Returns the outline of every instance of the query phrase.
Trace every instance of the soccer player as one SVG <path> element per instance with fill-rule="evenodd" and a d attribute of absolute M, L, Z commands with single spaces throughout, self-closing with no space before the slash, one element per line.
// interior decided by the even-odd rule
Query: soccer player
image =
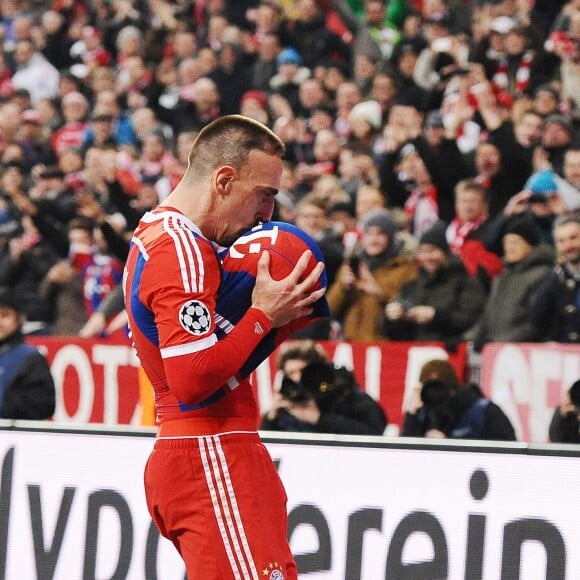
<path fill-rule="evenodd" d="M 217 339 L 215 307 L 222 273 L 216 246 L 228 247 L 250 228 L 270 220 L 281 179 L 283 144 L 268 128 L 249 118 L 234 115 L 220 118 L 201 130 L 190 151 L 187 170 L 177 187 L 161 205 L 143 217 L 134 235 L 125 273 L 124 290 L 132 339 L 141 363 L 154 389 L 158 436 L 145 470 L 145 491 L 150 514 L 162 534 L 173 542 L 185 562 L 188 577 L 208 580 L 239 579 L 296 580 L 297 572 L 287 539 L 286 495 L 273 463 L 257 434 L 258 410 L 251 386 L 238 371 L 271 329 L 280 328 L 309 315 L 325 290 L 318 282 L 324 268 L 322 261 L 307 271 L 313 253 L 307 249 L 286 276 L 275 280 L 269 271 L 270 252 L 261 252 L 250 307 L 225 337 Z"/>

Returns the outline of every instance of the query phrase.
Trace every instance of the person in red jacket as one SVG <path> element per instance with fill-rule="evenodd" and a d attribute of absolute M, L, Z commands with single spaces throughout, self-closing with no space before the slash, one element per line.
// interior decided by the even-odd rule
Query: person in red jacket
<path fill-rule="evenodd" d="M 488 207 L 487 195 L 485 187 L 473 179 L 460 181 L 455 188 L 455 206 L 456 216 L 447 227 L 446 235 L 451 251 L 459 256 L 470 275 L 478 277 L 487 289 L 491 281 L 504 267 L 501 260 L 497 254 L 487 249 L 484 244 L 490 222 Z"/>

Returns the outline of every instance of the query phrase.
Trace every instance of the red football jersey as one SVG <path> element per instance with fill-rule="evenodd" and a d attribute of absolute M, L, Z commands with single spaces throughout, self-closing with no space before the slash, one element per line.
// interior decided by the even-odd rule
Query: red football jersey
<path fill-rule="evenodd" d="M 176 210 L 166 207 L 159 207 L 143 217 L 135 232 L 125 269 L 124 292 L 132 339 L 141 363 L 155 391 L 156 417 L 158 423 L 171 419 L 195 417 L 232 417 L 249 418 L 257 422 L 258 408 L 249 382 L 231 380 L 272 326 L 262 311 L 250 308 L 226 337 L 220 341 L 216 335 L 215 312 L 216 298 L 221 279 L 220 261 L 213 245 L 188 218 Z"/>

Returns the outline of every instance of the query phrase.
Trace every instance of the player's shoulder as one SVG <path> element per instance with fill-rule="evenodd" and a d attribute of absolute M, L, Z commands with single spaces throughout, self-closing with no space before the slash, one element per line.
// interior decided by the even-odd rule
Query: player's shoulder
<path fill-rule="evenodd" d="M 181 256 L 190 256 L 194 259 L 215 255 L 214 248 L 210 241 L 205 238 L 195 224 L 185 216 L 175 210 L 158 208 L 144 215 L 134 233 L 133 241 L 149 254 L 163 254 L 167 252 Z"/>

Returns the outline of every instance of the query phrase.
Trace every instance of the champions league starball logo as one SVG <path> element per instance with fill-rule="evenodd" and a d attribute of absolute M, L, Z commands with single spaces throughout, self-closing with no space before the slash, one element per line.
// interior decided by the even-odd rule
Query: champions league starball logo
<path fill-rule="evenodd" d="M 179 315 L 179 322 L 184 329 L 191 334 L 196 335 L 202 335 L 206 333 L 210 330 L 210 314 L 208 308 L 201 302 L 196 300 L 192 300 L 185 303 L 181 308 Z"/>

